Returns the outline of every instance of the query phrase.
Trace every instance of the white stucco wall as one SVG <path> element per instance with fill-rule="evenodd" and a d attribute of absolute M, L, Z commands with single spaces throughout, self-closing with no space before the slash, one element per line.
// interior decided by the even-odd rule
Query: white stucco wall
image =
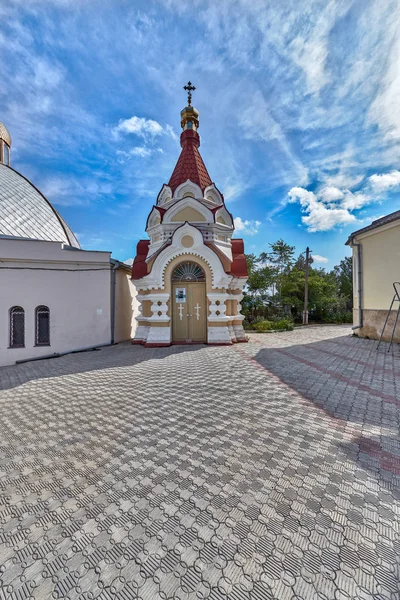
<path fill-rule="evenodd" d="M 111 339 L 110 318 L 110 253 L 65 249 L 61 243 L 0 238 L 0 365 L 12 364 L 19 360 L 89 347 L 109 343 Z M 22 306 L 25 311 L 25 348 L 9 348 L 9 309 L 13 306 Z M 35 347 L 35 308 L 39 305 L 49 306 L 50 312 L 50 346 Z"/>
<path fill-rule="evenodd" d="M 131 280 L 131 271 L 127 271 L 121 268 L 116 270 L 115 295 L 115 322 L 114 341 L 117 342 L 133 339 L 137 325 L 136 317 L 139 313 L 138 306 L 139 304 L 136 298 L 137 294 L 136 289 Z"/>
<path fill-rule="evenodd" d="M 393 296 L 392 282 L 400 280 L 400 223 L 395 223 L 367 232 L 356 237 L 354 241 L 361 244 L 363 309 L 388 310 Z M 353 277 L 354 301 L 354 308 L 358 308 L 357 261 L 357 249 L 353 247 L 353 261 L 354 273 Z M 358 311 L 356 310 L 355 321 L 358 317 Z"/>

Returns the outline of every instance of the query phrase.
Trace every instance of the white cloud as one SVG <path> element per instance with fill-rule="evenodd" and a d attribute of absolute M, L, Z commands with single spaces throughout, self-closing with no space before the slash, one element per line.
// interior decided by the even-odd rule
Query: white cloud
<path fill-rule="evenodd" d="M 313 257 L 314 262 L 321 263 L 326 263 L 328 262 L 328 258 L 322 256 L 317 254 L 312 254 L 312 259 Z"/>
<path fill-rule="evenodd" d="M 148 148 L 144 147 L 133 147 L 129 152 L 130 155 L 134 156 L 145 157 L 149 156 L 152 152 L 152 150 Z"/>
<path fill-rule="evenodd" d="M 224 187 L 224 197 L 225 201 L 233 201 L 245 191 L 246 187 L 244 186 L 240 183 L 229 183 L 231 184 L 226 184 Z"/>
<path fill-rule="evenodd" d="M 379 193 L 382 193 L 392 188 L 400 185 L 400 171 L 394 169 L 392 172 L 379 175 L 377 174 L 370 176 L 368 180 L 375 191 Z"/>
<path fill-rule="evenodd" d="M 157 137 L 165 135 L 169 136 L 175 140 L 178 139 L 172 127 L 168 124 L 163 126 L 158 122 L 154 120 L 136 116 L 132 116 L 131 118 L 125 119 L 121 119 L 118 124 L 113 130 L 113 135 L 117 137 L 120 134 L 133 134 L 149 142 L 151 142 Z"/>
<path fill-rule="evenodd" d="M 341 200 L 342 199 L 344 195 L 343 191 L 336 187 L 332 186 L 327 186 L 327 187 L 321 190 L 320 195 L 322 199 L 326 202 L 333 202 L 337 200 Z"/>
<path fill-rule="evenodd" d="M 400 114 L 398 109 L 398 105 L 400 93 L 400 35 L 399 30 L 400 6 L 397 1 L 393 7 L 393 11 L 387 23 L 387 31 L 385 31 L 385 39 L 390 43 L 385 60 L 382 65 L 383 68 L 381 78 L 377 87 L 378 92 L 371 106 L 368 117 L 370 121 L 377 123 L 387 139 L 400 139 Z"/>
<path fill-rule="evenodd" d="M 137 146 L 132 148 L 127 151 L 119 150 L 116 151 L 117 156 L 120 163 L 124 163 L 128 160 L 133 157 L 146 158 L 150 156 L 155 153 L 163 153 L 162 148 L 158 147 Z"/>
<path fill-rule="evenodd" d="M 113 187 L 109 182 L 87 178 L 78 179 L 71 177 L 63 177 L 55 176 L 43 180 L 41 184 L 41 190 L 46 197 L 54 204 L 62 206 L 70 206 L 87 205 L 101 200 L 103 196 L 109 196 L 113 191 Z"/>
<path fill-rule="evenodd" d="M 128 119 L 121 119 L 118 124 L 114 131 L 119 132 L 138 135 L 139 136 L 145 138 L 149 136 L 153 137 L 160 135 L 164 133 L 164 129 L 158 122 L 151 119 L 146 119 L 141 117 L 133 116 Z"/>
<path fill-rule="evenodd" d="M 356 221 L 356 217 L 346 209 L 340 208 L 333 208 L 325 204 L 322 199 L 318 198 L 316 194 L 301 187 L 294 187 L 288 192 L 289 202 L 292 203 L 299 202 L 303 211 L 307 215 L 302 217 L 302 221 L 307 227 L 310 232 L 327 231 L 338 225 L 347 225 Z"/>
<path fill-rule="evenodd" d="M 331 77 L 326 68 L 326 64 L 328 56 L 328 49 L 329 35 L 336 22 L 350 7 L 350 3 L 341 3 L 334 0 L 327 2 L 325 10 L 318 10 L 316 7 L 308 13 L 309 21 L 309 26 L 303 29 L 299 35 L 293 39 L 289 47 L 293 62 L 303 70 L 306 80 L 308 91 L 312 94 L 317 93 L 330 81 Z"/>
<path fill-rule="evenodd" d="M 132 264 L 133 266 L 134 258 L 129 258 L 127 259 L 126 259 L 122 261 L 123 263 L 131 266 Z"/>
<path fill-rule="evenodd" d="M 234 220 L 234 224 L 236 231 L 246 235 L 253 235 L 257 234 L 260 226 L 262 222 L 255 220 L 244 220 L 240 217 L 236 217 Z"/>
<path fill-rule="evenodd" d="M 298 202 L 306 216 L 302 216 L 302 221 L 307 227 L 310 232 L 330 230 L 337 225 L 345 225 L 355 222 L 356 218 L 353 212 L 360 209 L 369 204 L 382 201 L 387 191 L 400 186 L 400 171 L 394 170 L 387 173 L 371 175 L 364 183 L 359 190 L 353 192 L 347 188 L 341 188 L 334 186 L 326 186 L 313 192 L 299 186 L 291 188 L 288 194 L 288 202 L 293 203 Z"/>
<path fill-rule="evenodd" d="M 353 193 L 348 190 L 344 190 L 344 194 L 343 199 L 341 203 L 341 207 L 348 210 L 354 210 L 359 209 L 368 204 L 372 202 L 374 199 L 371 195 L 367 193 L 357 192 Z"/>
<path fill-rule="evenodd" d="M 284 168 L 279 173 L 279 184 L 286 182 L 290 184 L 294 181 L 298 181 L 303 185 L 307 185 L 308 181 L 308 170 L 302 163 L 292 148 L 287 135 L 279 122 L 273 116 L 271 107 L 266 100 L 262 92 L 258 89 L 251 94 L 246 89 L 245 100 L 243 100 L 243 107 L 240 113 L 239 124 L 243 131 L 243 134 L 246 139 L 277 144 L 285 160 Z M 255 119 L 254 115 L 263 115 L 262 119 Z"/>

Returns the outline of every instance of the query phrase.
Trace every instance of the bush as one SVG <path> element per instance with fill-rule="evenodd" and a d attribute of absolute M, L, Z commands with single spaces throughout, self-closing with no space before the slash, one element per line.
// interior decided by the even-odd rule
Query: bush
<path fill-rule="evenodd" d="M 251 324 L 253 326 L 258 323 L 263 322 L 267 320 L 264 316 L 257 316 L 252 319 Z"/>
<path fill-rule="evenodd" d="M 246 330 L 251 330 L 252 328 L 252 327 L 248 320 L 246 319 L 245 318 L 242 322 L 243 328 Z"/>
<path fill-rule="evenodd" d="M 294 329 L 293 325 L 293 321 L 289 318 L 283 318 L 276 321 L 272 324 L 272 328 L 278 330 L 284 330 L 291 331 Z"/>
<path fill-rule="evenodd" d="M 352 311 L 342 311 L 340 312 L 332 313 L 324 317 L 323 320 L 326 323 L 333 323 L 337 324 L 346 323 L 352 323 L 353 321 L 353 315 Z"/>
<path fill-rule="evenodd" d="M 266 320 L 261 320 L 263 321 L 258 321 L 253 323 L 252 325 L 253 329 L 260 333 L 263 332 L 270 330 L 272 328 L 272 324 L 270 321 Z"/>

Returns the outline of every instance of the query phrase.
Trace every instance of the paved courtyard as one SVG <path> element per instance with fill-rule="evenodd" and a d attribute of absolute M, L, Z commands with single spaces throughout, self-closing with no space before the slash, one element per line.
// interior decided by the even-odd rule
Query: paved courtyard
<path fill-rule="evenodd" d="M 251 335 L 250 343 L 226 347 L 197 346 L 150 349 L 125 344 L 100 350 L 0 369 L 0 600 L 51 599 L 145 600 L 172 599 L 246 600 L 291 599 L 400 599 L 400 454 L 399 431 L 400 395 L 400 347 L 388 355 L 386 343 L 377 353 L 375 342 L 353 338 L 349 327 L 326 326 L 281 333 Z"/>

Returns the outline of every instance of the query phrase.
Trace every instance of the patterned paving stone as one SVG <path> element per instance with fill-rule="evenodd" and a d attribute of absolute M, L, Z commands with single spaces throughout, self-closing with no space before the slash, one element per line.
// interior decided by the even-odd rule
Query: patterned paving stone
<path fill-rule="evenodd" d="M 379 598 L 393 600 L 400 598 L 400 349 L 376 351 L 376 343 L 352 337 L 349 328 L 325 326 L 274 334 L 251 334 L 249 343 L 227 347 L 198 346 L 146 349 L 128 344 L 0 369 L 0 600 L 132 600 L 227 600 L 310 599 L 333 600 Z"/>

